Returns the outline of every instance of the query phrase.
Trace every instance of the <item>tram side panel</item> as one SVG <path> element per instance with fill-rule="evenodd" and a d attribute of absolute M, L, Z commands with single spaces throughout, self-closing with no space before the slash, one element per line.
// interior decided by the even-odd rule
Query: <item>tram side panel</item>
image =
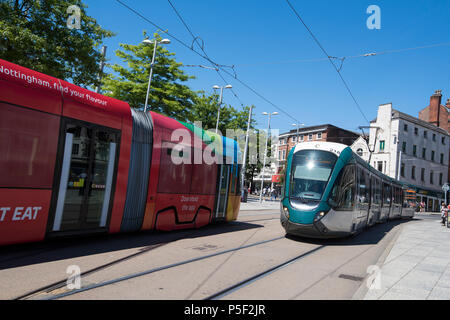
<path fill-rule="evenodd" d="M 194 163 L 195 157 L 194 152 L 202 154 L 205 144 L 194 145 L 194 134 L 179 122 L 175 120 L 152 112 L 155 126 L 155 149 L 152 166 L 157 173 L 158 177 L 152 184 L 151 190 L 155 195 L 155 207 L 153 216 L 155 229 L 159 230 L 168 231 L 179 229 L 194 228 L 204 226 L 210 222 L 214 203 L 216 181 L 213 177 L 217 174 L 217 165 L 198 164 Z"/>
<path fill-rule="evenodd" d="M 0 177 L 0 244 L 11 244 L 15 243 L 42 240 L 45 236 L 52 192 L 53 175 L 58 141 L 58 136 L 54 133 L 59 131 L 59 117 L 34 110 L 15 106 L 0 102 L 0 166 L 1 170 Z"/>
<path fill-rule="evenodd" d="M 13 82 L 4 74 L 0 78 L 0 245 L 43 240 L 45 236 L 46 228 L 50 205 L 54 170 L 57 148 L 59 127 L 60 123 L 59 118 L 61 111 L 61 98 L 50 93 L 30 86 L 25 88 L 19 83 Z M 0 60 L 0 68 L 13 68 L 17 67 Z"/>

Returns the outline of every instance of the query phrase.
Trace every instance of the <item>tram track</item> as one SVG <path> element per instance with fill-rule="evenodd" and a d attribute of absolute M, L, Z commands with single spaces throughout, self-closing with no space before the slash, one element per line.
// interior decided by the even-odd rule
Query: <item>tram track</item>
<path fill-rule="evenodd" d="M 268 269 L 258 273 L 250 277 L 236 283 L 203 299 L 204 300 L 218 300 L 230 294 L 259 280 L 264 278 L 269 275 L 290 265 L 326 247 L 326 245 L 320 245 L 313 249 L 312 249 L 286 261 L 276 265 Z"/>
<path fill-rule="evenodd" d="M 53 300 L 58 299 L 99 288 L 146 275 L 151 274 L 176 267 L 192 263 L 214 257 L 256 246 L 283 239 L 286 237 L 284 236 L 280 236 L 269 239 L 256 242 L 251 244 L 245 245 L 198 257 L 158 267 L 116 278 L 98 283 L 91 284 L 81 288 L 57 294 L 53 294 L 51 293 L 62 289 L 67 285 L 67 280 L 65 279 L 17 297 L 15 300 L 26 300 L 36 298 L 42 300 Z M 146 252 L 139 252 L 95 268 L 80 274 L 80 277 L 91 275 L 117 264 L 136 257 Z"/>

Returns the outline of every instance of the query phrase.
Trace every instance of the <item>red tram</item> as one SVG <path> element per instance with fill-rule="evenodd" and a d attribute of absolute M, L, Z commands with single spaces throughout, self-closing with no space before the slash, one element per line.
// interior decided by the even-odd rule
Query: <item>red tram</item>
<path fill-rule="evenodd" d="M 220 161 L 209 164 L 192 161 L 196 152 L 205 152 L 213 135 L 200 129 L 153 112 L 145 113 L 133 110 L 127 103 L 95 93 L 61 80 L 0 60 L 0 245 L 37 241 L 50 237 L 102 232 L 107 233 L 129 232 L 143 230 L 170 230 L 202 227 L 214 221 L 228 221 L 237 219 L 240 203 L 240 166 L 237 162 L 239 151 L 236 141 L 218 136 L 222 146 L 213 150 Z M 173 141 L 174 134 L 180 128 L 188 132 L 188 138 Z M 181 163 L 172 161 L 174 156 L 182 158 Z"/>

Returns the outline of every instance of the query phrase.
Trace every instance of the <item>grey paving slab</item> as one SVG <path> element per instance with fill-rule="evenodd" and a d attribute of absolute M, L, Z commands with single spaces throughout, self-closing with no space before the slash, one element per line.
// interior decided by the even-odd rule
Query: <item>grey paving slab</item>
<path fill-rule="evenodd" d="M 445 287 L 435 286 L 432 291 L 428 297 L 428 299 L 433 300 L 450 300 L 450 287 Z"/>
<path fill-rule="evenodd" d="M 433 299 L 450 299 L 450 228 L 443 227 L 437 219 L 424 219 L 411 224 L 405 225 L 382 265 L 380 270 L 381 284 L 376 290 L 372 289 L 367 292 L 364 299 L 398 300 L 400 299 L 409 300 L 414 299 L 418 300 Z"/>

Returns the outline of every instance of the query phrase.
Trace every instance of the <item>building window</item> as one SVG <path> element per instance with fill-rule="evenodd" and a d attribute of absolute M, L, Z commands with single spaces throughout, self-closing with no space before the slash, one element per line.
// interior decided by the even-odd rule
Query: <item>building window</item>
<path fill-rule="evenodd" d="M 434 160 L 435 156 L 435 151 L 431 151 L 431 161 L 434 161 L 435 159 Z"/>
<path fill-rule="evenodd" d="M 385 146 L 385 142 L 383 139 L 381 142 L 380 140 L 380 145 L 379 146 L 380 152 L 383 151 L 384 151 Z"/>
<path fill-rule="evenodd" d="M 405 165 L 403 162 L 401 165 L 400 173 L 401 177 L 405 177 Z"/>
<path fill-rule="evenodd" d="M 433 178 L 434 174 L 432 170 L 430 173 L 430 184 L 434 184 Z"/>
<path fill-rule="evenodd" d="M 322 134 L 320 131 L 317 135 L 317 139 L 322 139 Z"/>
<path fill-rule="evenodd" d="M 415 180 L 415 168 L 417 167 L 413 166 L 412 165 L 411 174 L 411 178 Z"/>
<path fill-rule="evenodd" d="M 424 138 L 428 139 L 427 138 L 427 131 L 424 131 Z"/>
<path fill-rule="evenodd" d="M 435 141 L 436 141 L 436 134 L 433 133 L 432 140 Z"/>
<path fill-rule="evenodd" d="M 425 181 L 425 177 L 424 179 L 425 175 L 425 168 L 422 168 L 421 171 L 421 181 Z"/>
<path fill-rule="evenodd" d="M 416 126 L 414 129 L 414 134 L 417 135 L 418 135 L 418 129 Z"/>
<path fill-rule="evenodd" d="M 441 141 L 444 146 L 445 144 L 445 137 L 442 137 Z"/>
<path fill-rule="evenodd" d="M 308 136 L 308 140 L 312 140 L 313 136 L 314 135 L 310 134 Z"/>
<path fill-rule="evenodd" d="M 426 159 L 426 148 L 423 148 L 422 151 L 422 158 L 425 159 Z"/>
<path fill-rule="evenodd" d="M 363 150 L 364 149 L 360 148 L 358 150 L 357 148 L 357 153 L 361 158 L 363 155 Z"/>
<path fill-rule="evenodd" d="M 408 130 L 408 125 L 406 124 L 404 124 L 404 131 L 407 132 Z"/>
<path fill-rule="evenodd" d="M 406 153 L 406 142 L 403 142 L 402 145 L 402 152 L 405 153 Z"/>
<path fill-rule="evenodd" d="M 378 161 L 378 171 L 382 172 L 383 168 L 383 162 L 382 161 Z"/>
<path fill-rule="evenodd" d="M 286 154 L 286 150 L 282 150 L 282 160 L 285 160 Z"/>
<path fill-rule="evenodd" d="M 292 138 L 292 142 L 296 142 L 297 138 L 298 137 L 294 136 Z"/>
<path fill-rule="evenodd" d="M 417 146 L 415 145 L 413 145 L 413 156 L 417 156 Z"/>
<path fill-rule="evenodd" d="M 440 164 L 444 164 L 444 155 L 442 152 L 440 155 Z"/>
<path fill-rule="evenodd" d="M 304 135 L 300 135 L 300 141 L 304 141 Z"/>
<path fill-rule="evenodd" d="M 439 185 L 441 185 L 442 187 L 443 183 L 443 173 L 440 173 L 439 176 Z"/>

